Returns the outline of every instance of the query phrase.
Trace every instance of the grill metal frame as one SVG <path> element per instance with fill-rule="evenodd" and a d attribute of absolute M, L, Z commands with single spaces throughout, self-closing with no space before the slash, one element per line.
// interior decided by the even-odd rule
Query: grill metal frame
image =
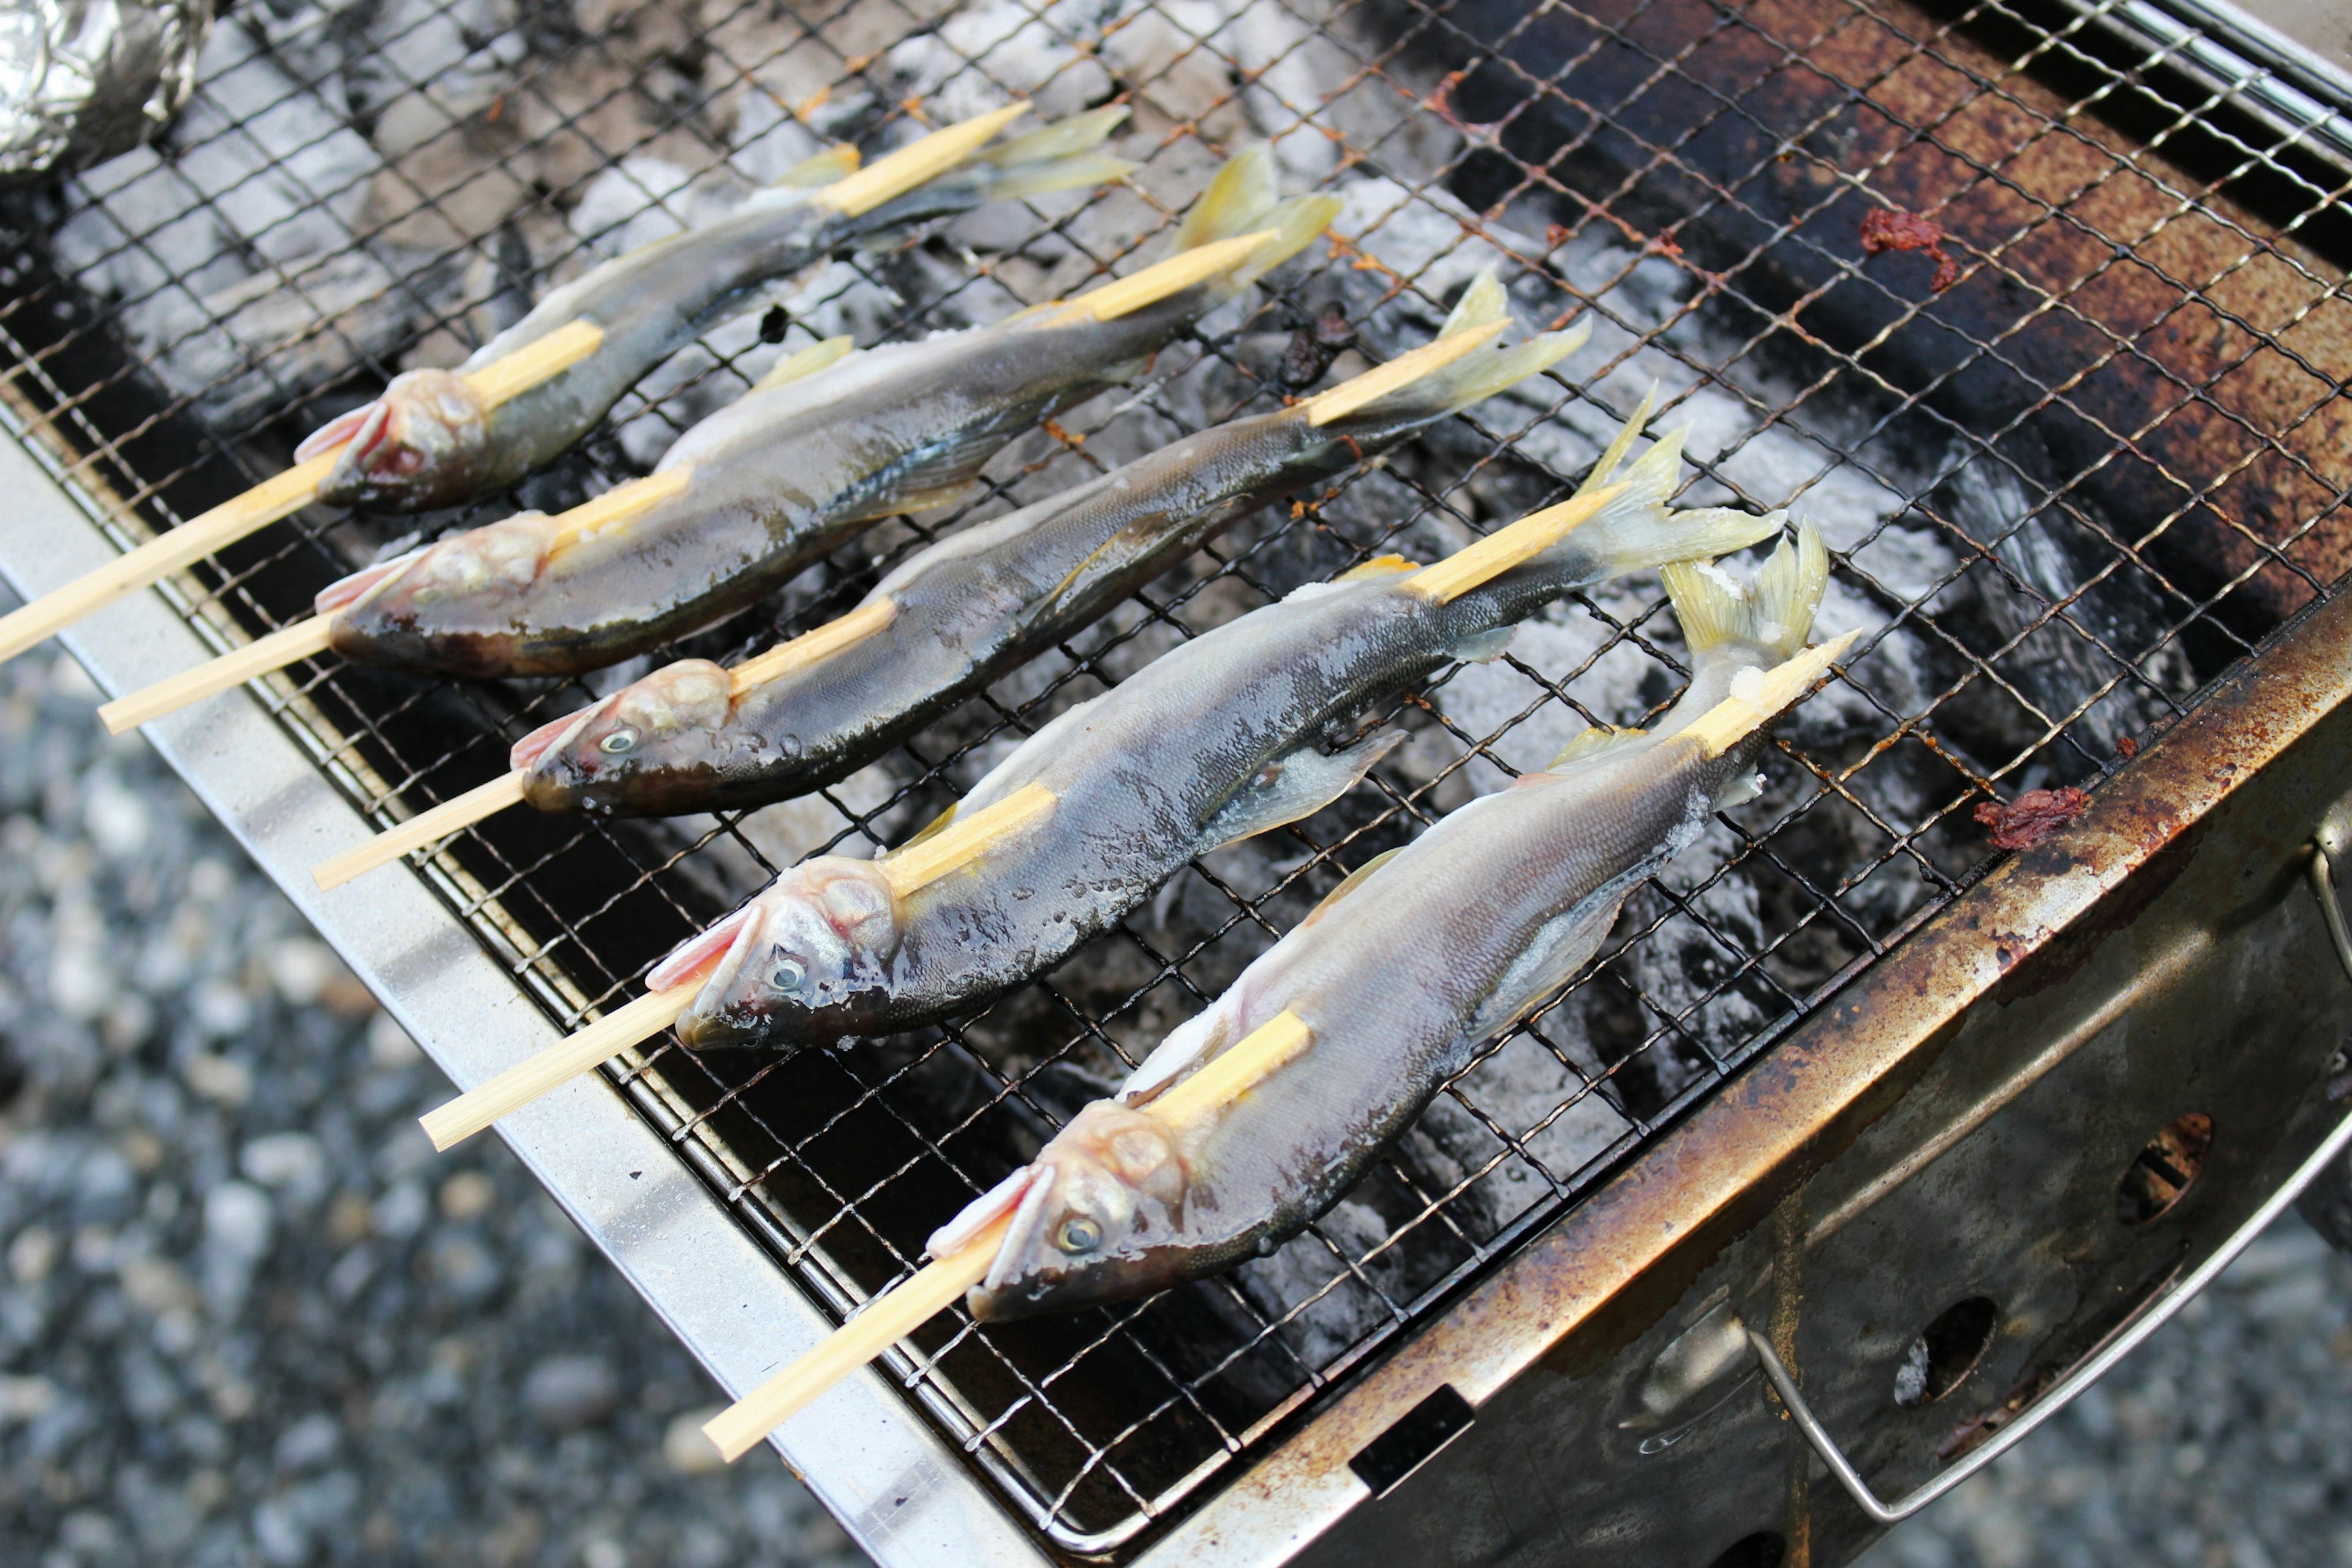
<path fill-rule="evenodd" d="M 1319 1418 L 1335 1394 L 1362 1378 L 1406 1335 L 1438 1322 L 1449 1303 L 1559 1221 L 1829 995 L 1902 942 L 1981 873 L 1982 857 L 1957 852 L 1968 805 L 2041 768 L 2096 784 L 2119 762 L 2085 743 L 2085 716 L 2107 691 L 2136 692 L 2160 723 L 2188 712 L 2191 695 L 2144 668 L 2147 655 L 2106 642 L 2074 596 L 2046 598 L 2005 647 L 1955 655 L 1977 680 L 2019 705 L 2042 728 L 2040 741 L 1980 765 L 1880 700 L 1865 675 L 1854 688 L 1878 706 L 1885 731 L 1859 758 L 1815 756 L 1785 745 L 1777 767 L 1812 792 L 1732 825 L 1744 837 L 1733 861 L 1694 887 L 1659 889 L 1646 920 L 1622 933 L 1612 961 L 1671 921 L 1696 922 L 1731 960 L 1692 999 L 1644 996 L 1606 962 L 1578 987 L 1618 985 L 1643 1007 L 1643 1034 L 1599 1070 L 1543 1033 L 1548 1010 L 1530 1026 L 1567 1087 L 1551 1116 L 1605 1103 L 1625 1131 L 1575 1168 L 1555 1172 L 1529 1152 L 1547 1123 L 1515 1129 L 1482 1105 L 1477 1074 L 1508 1041 L 1448 1090 L 1451 1105 L 1492 1134 L 1495 1154 L 1485 1167 L 1435 1189 L 1423 1170 L 1391 1164 L 1387 1175 L 1415 1207 L 1402 1230 L 1453 1228 L 1449 1266 L 1415 1279 L 1401 1299 L 1376 1277 L 1393 1237 L 1370 1247 L 1320 1230 L 1293 1245 L 1327 1248 L 1336 1270 L 1326 1292 L 1358 1291 L 1381 1304 L 1388 1321 L 1313 1363 L 1301 1361 L 1290 1392 L 1234 1420 L 1230 1399 L 1202 1393 L 1219 1366 L 1192 1376 L 1162 1367 L 1169 1396 L 1108 1430 L 1059 1408 L 1087 1356 L 1154 1366 L 1163 1345 L 1132 1326 L 1145 1310 L 1110 1315 L 1041 1370 L 1035 1350 L 958 1321 L 787 1432 L 782 1444 L 876 1555 L 890 1561 L 1028 1559 L 1035 1539 L 1065 1552 L 1129 1552 Z M 1611 620 L 1605 605 L 1582 602 L 1610 630 L 1584 666 L 1572 671 L 1519 667 L 1537 694 L 1526 712 L 1489 734 L 1454 726 L 1444 713 L 1444 682 L 1382 717 L 1450 730 L 1464 754 L 1433 778 L 1383 774 L 1354 814 L 1299 830 L 1272 886 L 1251 888 L 1202 868 L 1183 874 L 1228 901 L 1230 912 L 1184 952 L 1137 921 L 1112 942 L 1142 953 L 1158 973 L 1116 1006 L 1049 982 L 1039 992 L 1046 1016 L 1060 1016 L 1068 1039 L 1008 1075 L 992 1066 L 988 1031 L 961 1026 L 908 1054 L 824 1058 L 782 1069 L 687 1059 L 672 1047 L 629 1054 L 603 1084 L 582 1084 L 501 1128 L 549 1185 L 731 1388 L 793 1354 L 828 1318 L 838 1317 L 913 1262 L 926 1224 L 894 1209 L 893 1184 L 944 1159 L 972 1192 L 993 1180 L 995 1153 L 975 1132 L 992 1114 L 1052 1118 L 1037 1076 L 1062 1058 L 1110 1061 L 1131 1047 L 1139 997 L 1155 987 L 1201 994 L 1185 972 L 1223 942 L 1259 948 L 1347 867 L 1433 815 L 1433 796 L 1475 758 L 1507 774 L 1497 748 L 1537 708 L 1577 702 L 1577 679 L 1621 641 L 1671 668 L 1676 646 L 1660 606 Z M 681 840 L 589 825 L 576 831 L 478 833 L 429 862 L 419 879 L 387 872 L 338 896 L 310 890 L 307 868 L 356 838 L 361 813 L 379 826 L 475 784 L 510 733 L 580 700 L 576 688 L 518 699 L 459 697 L 450 743 L 420 749 L 421 728 L 453 714 L 418 693 L 377 689 L 320 666 L 275 682 L 267 705 L 232 694 L 150 732 L 402 1019 L 460 1083 L 507 1064 L 566 1025 L 633 994 L 643 962 L 713 912 L 709 863 L 733 855 L 735 869 L 765 865 L 730 817 Z M 159 469 L 150 454 L 185 430 L 186 409 L 124 402 L 128 367 L 87 358 L 105 347 L 102 318 L 25 337 L 23 276 L 15 303 L 0 309 L 0 346 L 15 369 L 5 417 L 56 500 L 0 531 L 0 567 L 21 590 L 63 581 L 58 563 L 102 536 L 118 547 L 268 470 L 268 444 L 281 430 Z M 1408 497 L 1417 514 L 1366 533 L 1347 493 L 1354 476 L 1319 502 L 1321 511 L 1232 535 L 1210 571 L 1143 595 L 1144 614 L 1118 630 L 1066 650 L 1069 668 L 1020 701 L 997 701 L 993 724 L 933 750 L 887 799 L 862 805 L 828 792 L 844 823 L 833 844 L 880 843 L 1009 725 L 1032 729 L 1086 683 L 1110 679 L 1137 638 L 1197 629 L 1230 606 L 1220 594 L 1263 599 L 1297 574 L 1285 555 L 1304 535 L 1320 533 L 1318 570 L 1377 552 L 1408 527 L 1471 530 L 1475 480 L 1525 417 L 1479 413 L 1466 422 L 1483 450 L 1450 468 L 1442 453 L 1398 466 L 1381 494 Z M 230 567 L 115 608 L 68 643 L 110 690 L 135 685 L 282 622 L 349 544 L 320 518 L 268 535 L 230 555 Z M 2316 142 L 2345 144 L 2342 116 L 2254 58 L 2143 2 L 2092 8 L 2099 24 L 2180 62 L 2221 101 L 2252 106 L 2274 127 L 2283 114 Z M 1807 385 L 1787 407 L 1768 408 L 1749 351 L 1792 314 L 1753 299 L 1740 302 L 1763 324 L 1756 341 L 1696 346 L 1664 328 L 1634 332 L 1700 381 L 1822 446 L 1819 423 L 1807 429 L 1807 400 L 1832 395 Z M 1955 792 L 1921 821 L 1882 821 L 1853 781 L 1898 745 L 1927 748 L 1953 774 Z M 1885 843 L 1879 857 L 1825 886 L 1780 847 L 1780 836 L 1814 811 L 1850 811 L 1870 820 Z M 2079 641 L 2105 661 L 2105 684 L 2046 712 L 2004 664 L 2044 635 Z M 1709 919 L 1704 896 L 1733 875 L 1774 879 L 1805 906 L 1760 944 Z M 2194 633 L 2232 653 L 2252 649 L 2240 627 L 2207 613 L 2220 596 L 2169 582 L 2128 540 L 2110 570 L 2143 573 L 2178 611 L 2157 647 Z M 1331 93 L 1386 94 L 1391 120 L 1447 111 L 1412 75 L 1406 45 L 1354 45 L 1364 61 Z M 836 557 L 827 587 L 795 598 L 775 626 L 728 634 L 708 650 L 740 652 L 847 607 L 874 564 L 851 551 Z M 877 1129 L 914 1146 L 905 1161 L 852 1188 L 828 1173 L 820 1149 L 830 1131 Z M 1690 1021 L 1728 988 L 1760 986 L 1773 1005 L 1748 1040 L 1727 1051 L 1695 1042 Z M 1532 1170 L 1549 1194 L 1496 1226 L 1464 1229 L 1464 1194 L 1506 1165 Z M 1094 461 L 1083 444 L 1125 414 L 1027 449 L 1025 471 L 994 470 L 992 502 Z M 1874 928 L 1843 900 L 1889 865 L 1905 867 L 1934 891 Z M 892 1469 L 835 1459 L 852 1433 L 924 1480 L 922 1522 L 903 1527 L 881 1506 Z M 551 889 L 565 858 L 604 857 L 632 868 L 599 907 L 564 909 Z M 1181 201 L 1160 195 L 1121 246 L 1077 250 L 1087 268 L 1126 269 L 1171 226 Z M 1934 626 L 1922 605 L 1969 571 L 2003 568 L 1990 548 L 1926 594 L 1904 595 L 1842 561 L 1842 580 L 1901 604 L 1904 623 Z M 1911 497 L 1900 476 L 1875 474 L 1866 437 L 1918 411 L 1904 395 L 1796 490 L 1848 462 Z M 653 1188 L 619 1195 L 601 1162 L 626 1149 L 635 1170 L 659 1171 L 665 1228 L 646 1233 L 640 1219 Z M 788 1081 L 839 1108 L 814 1126 L 779 1130 L 760 1105 Z M 924 1076 L 952 1072 L 982 1099 L 962 1119 L 942 1124 L 923 1108 Z M 1270 1321 L 1249 1299 L 1220 1286 L 1223 1310 L 1257 1315 L 1225 1363 L 1283 1343 L 1290 1325 Z M 2269 566 L 2295 574 L 2315 595 L 2326 585 L 2284 551 L 2241 528 L 2254 561 L 2221 594 Z M 1782 962 L 1793 938 L 1817 924 L 1852 956 L 1831 966 Z M 957 299 L 990 281 L 980 275 L 920 300 L 897 331 L 940 324 Z M 1201 347 L 1228 375 L 1251 378 L 1244 331 L 1221 332 Z M 1018 1422 L 1044 1419 L 1083 1453 L 1076 1466 L 1041 1457 Z M 1728 464 L 1740 444 L 1697 466 L 1743 501 L 1765 507 L 1790 496 L 1742 491 Z M 1632 250 L 1591 307 L 1630 331 L 1615 294 L 1643 257 Z M 1649 1058 L 1672 1057 L 1689 1076 L 1644 1095 L 1636 1080 Z M 1120 1450 L 1171 1443 L 1192 1458 L 1169 1474 Z M 1917 310 L 1888 273 L 1843 268 L 1907 313 Z M 729 1326 L 719 1299 L 734 1292 L 763 1321 L 755 1333 Z M 1164 393 L 1195 361 L 1160 374 L 1135 403 L 1165 415 Z M 625 474 L 609 446 L 572 483 L 604 483 Z M 684 399 L 703 381 L 743 374 L 726 354 L 665 397 Z M 718 1280 L 698 1287 L 681 1267 L 703 1253 L 727 1259 Z M 1887 388 L 1852 353 L 1829 356 L 1874 396 Z M 1306 299 L 1312 277 L 1258 310 L 1254 325 Z M 1462 126 L 1464 153 L 1496 145 L 1497 127 Z M 468 1035 L 469 1009 L 497 1003 L 498 1029 Z M 1631 352 L 1608 363 L 1571 362 L 1577 382 L 1596 384 Z M 1222 1507 L 1198 1514 L 1177 1538 L 1199 1544 Z M 1414 5 L 1412 26 L 1442 26 L 1445 6 Z M 1330 267 L 1378 269 L 1377 244 Z M 589 934 L 599 917 L 634 926 L 627 938 Z M 937 529 L 905 530 L 891 547 L 900 556 Z M 1668 322 L 1725 290 L 1719 276 Z M 1271 1538 L 1232 1560 L 1274 1561 Z M 1592 395 L 1549 388 L 1553 409 Z M 1039 225 L 1037 234 L 1074 233 L 1074 218 Z M 53 282 L 33 281 L 36 302 L 57 298 Z M 575 112 L 561 115 L 557 134 L 578 134 Z M 2049 38 L 2059 52 L 2079 41 L 2070 29 Z M 1012 1526 L 994 1508 L 1009 1508 L 1037 1532 Z M 2000 265 L 2000 256 L 1969 257 L 1968 267 Z M 2277 334 L 2255 333 L 2257 349 Z"/>

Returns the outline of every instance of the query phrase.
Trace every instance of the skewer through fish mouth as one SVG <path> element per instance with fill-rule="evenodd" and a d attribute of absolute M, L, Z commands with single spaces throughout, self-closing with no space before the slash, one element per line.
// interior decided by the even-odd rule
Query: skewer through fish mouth
<path fill-rule="evenodd" d="M 1181 1279 L 1173 1247 L 1182 1226 L 1191 1180 L 1175 1132 L 1149 1113 L 1107 1101 L 1089 1105 L 1039 1154 L 989 1273 L 967 1295 L 967 1306 L 979 1320 L 992 1322 L 1147 1295 Z"/>
<path fill-rule="evenodd" d="M 542 727 L 514 746 L 509 764 L 525 773 L 525 797 L 536 808 L 551 811 L 576 810 L 623 815 L 666 812 L 704 797 L 729 741 L 733 705 L 730 672 L 711 660 L 688 658 L 660 668 L 587 709 Z"/>
<path fill-rule="evenodd" d="M 488 413 L 477 390 L 457 373 L 425 369 L 396 376 L 377 401 L 344 415 L 310 435 L 297 450 L 298 459 L 307 459 L 341 445 L 341 452 L 319 493 L 327 503 L 369 510 L 407 512 L 458 504 L 473 494 L 486 471 L 488 458 Z"/>

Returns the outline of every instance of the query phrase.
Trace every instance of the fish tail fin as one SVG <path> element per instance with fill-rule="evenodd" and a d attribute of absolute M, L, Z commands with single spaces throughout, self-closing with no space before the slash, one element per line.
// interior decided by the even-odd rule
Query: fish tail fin
<path fill-rule="evenodd" d="M 1591 332 L 1585 321 L 1511 345 L 1501 341 L 1513 324 L 1504 291 L 1491 268 L 1474 279 L 1434 341 L 1307 400 L 1309 421 L 1320 427 L 1348 416 L 1365 416 L 1383 422 L 1433 420 L 1477 403 L 1550 366 L 1582 346 Z M 1497 352 L 1482 352 L 1492 343 Z"/>
<path fill-rule="evenodd" d="M 1719 756 L 1799 701 L 1857 637 L 1858 631 L 1850 631 L 1822 645 L 1804 649 L 1769 669 L 1747 668 L 1733 679 L 1730 694 L 1678 732 L 1675 738 L 1696 741 L 1709 756 Z"/>
<path fill-rule="evenodd" d="M 1829 558 L 1817 531 L 1810 524 L 1801 526 L 1792 540 L 1785 537 L 1750 583 L 1743 584 L 1711 562 L 1689 560 L 1664 564 L 1660 572 L 1691 650 L 1695 655 L 1730 642 L 1750 645 L 1782 661 L 1793 657 L 1804 645 L 1827 582 Z M 1779 524 L 1781 513 L 1765 520 Z M 1678 519 L 1704 515 L 1681 512 Z M 1729 517 L 1752 521 L 1735 511 Z"/>
<path fill-rule="evenodd" d="M 987 200 L 1003 200 L 1099 184 L 1124 177 L 1138 165 L 1102 151 L 1100 145 L 1129 117 L 1128 106 L 1115 105 L 1063 119 L 1013 139 L 982 156 L 974 172 Z"/>
<path fill-rule="evenodd" d="M 1726 508 L 1669 512 L 1664 503 L 1677 487 L 1685 429 L 1668 432 L 1629 465 L 1623 460 L 1652 405 L 1654 391 L 1637 409 L 1579 489 L 1580 498 L 1613 484 L 1623 487 L 1581 531 L 1580 548 L 1600 552 L 1613 575 L 1661 566 L 1668 563 L 1726 554 L 1771 536 L 1781 528 L 1781 516 L 1760 517 Z"/>
<path fill-rule="evenodd" d="M 1228 298 L 1301 250 L 1326 229 L 1341 207 L 1336 196 L 1307 196 L 1280 200 L 1271 147 L 1259 142 L 1241 151 L 1229 159 L 1184 217 L 1177 237 L 1179 253 L 1253 235 L 1267 236 L 1256 246 L 1238 252 L 1231 266 L 1206 281 Z"/>

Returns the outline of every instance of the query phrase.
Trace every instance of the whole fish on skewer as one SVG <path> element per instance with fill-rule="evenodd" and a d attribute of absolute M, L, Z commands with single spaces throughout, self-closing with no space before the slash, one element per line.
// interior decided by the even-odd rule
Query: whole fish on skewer
<path fill-rule="evenodd" d="M 1801 653 L 1826 577 L 1826 557 L 1810 529 L 1780 549 L 1747 590 L 1713 567 L 1667 567 L 1667 581 L 1695 657 L 1694 679 L 1654 731 L 1588 731 L 1545 771 L 1453 813 L 1414 843 L 1369 863 L 1246 970 L 1213 1005 L 1171 1034 L 1113 1098 L 1087 1106 L 1023 1169 L 934 1237 L 931 1254 L 945 1258 L 1009 1216 L 1010 1224 L 969 1301 L 976 1317 L 994 1321 L 1140 1296 L 1271 1252 L 1338 1201 L 1476 1049 L 1557 994 L 1592 956 L 1629 892 L 1695 841 L 1714 812 L 1750 797 L 1766 723 L 1810 689 L 1851 637 Z M 1187 1092 L 1247 1043 L 1256 1059 L 1213 1093 Z"/>
<path fill-rule="evenodd" d="M 1537 373 L 1573 352 L 1588 335 L 1584 324 L 1512 345 L 1505 292 L 1490 272 L 1472 283 L 1434 343 L 1310 400 L 1206 430 L 1047 500 L 953 536 L 908 559 L 837 622 L 731 671 L 705 659 L 677 662 L 526 737 L 512 752 L 525 801 L 541 810 L 656 815 L 762 804 L 823 786 L 872 761 L 1013 667 L 1076 633 L 1244 516 L 1390 447 L 1413 431 Z"/>
<path fill-rule="evenodd" d="M 841 338 L 784 360 L 742 399 L 687 431 L 651 473 L 557 517 L 530 512 L 452 536 L 344 578 L 317 596 L 317 616 L 100 709 L 101 720 L 116 733 L 286 664 L 329 650 L 376 667 L 475 677 L 574 674 L 623 660 L 745 608 L 881 518 L 947 503 L 962 494 L 998 449 L 1036 423 L 1143 372 L 1161 347 L 1316 237 L 1338 209 L 1334 197 L 1276 198 L 1271 155 L 1260 145 L 1232 158 L 1180 226 L 1178 254 L 1121 279 L 982 328 L 858 353 Z"/>
<path fill-rule="evenodd" d="M 507 487 L 545 465 L 587 435 L 631 386 L 703 331 L 751 302 L 764 287 L 854 248 L 881 243 L 930 222 L 995 201 L 1117 180 L 1134 166 L 1097 150 L 1128 113 L 1116 106 L 1075 117 L 982 152 L 983 143 L 1026 110 L 1016 104 L 930 136 L 908 153 L 929 161 L 894 176 L 882 163 L 859 173 L 855 148 L 836 148 L 795 167 L 721 220 L 649 244 L 604 264 L 555 291 L 455 371 L 416 370 L 395 377 L 379 398 L 325 425 L 297 448 L 298 460 L 341 448 L 319 496 L 331 503 L 394 512 L 449 507 Z M 581 363 L 499 405 L 487 407 L 465 374 L 582 321 L 601 331 L 597 349 Z"/>
<path fill-rule="evenodd" d="M 1571 590 L 1632 571 L 1740 547 L 1777 529 L 1777 520 L 1720 510 L 1668 515 L 1664 503 L 1676 484 L 1680 436 L 1667 437 L 1617 476 L 1639 428 L 1636 416 L 1571 501 L 1528 517 L 1428 569 L 1387 557 L 1333 583 L 1311 584 L 1174 650 L 1100 698 L 1066 711 L 1011 754 L 950 814 L 956 818 L 1027 800 L 1033 807 L 968 866 L 903 899 L 892 889 L 888 862 L 827 856 L 803 862 L 652 972 L 649 986 L 676 985 L 724 953 L 678 1021 L 678 1037 L 693 1048 L 745 1045 L 788 1050 L 846 1036 L 881 1034 L 934 1021 L 1041 973 L 1139 904 L 1157 885 L 1200 854 L 1314 814 L 1352 786 L 1402 736 L 1379 736 L 1326 752 L 1369 704 L 1458 659 L 1497 657 L 1517 621 Z"/>

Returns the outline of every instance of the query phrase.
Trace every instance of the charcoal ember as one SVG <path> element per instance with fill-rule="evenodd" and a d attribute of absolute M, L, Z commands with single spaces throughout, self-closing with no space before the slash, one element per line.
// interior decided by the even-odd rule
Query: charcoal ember
<path fill-rule="evenodd" d="M 1276 372 L 1280 384 L 1293 391 L 1304 391 L 1321 380 L 1339 354 L 1355 344 L 1355 333 L 1343 308 L 1335 304 L 1326 307 L 1311 324 L 1298 327 L 1291 336 Z"/>

